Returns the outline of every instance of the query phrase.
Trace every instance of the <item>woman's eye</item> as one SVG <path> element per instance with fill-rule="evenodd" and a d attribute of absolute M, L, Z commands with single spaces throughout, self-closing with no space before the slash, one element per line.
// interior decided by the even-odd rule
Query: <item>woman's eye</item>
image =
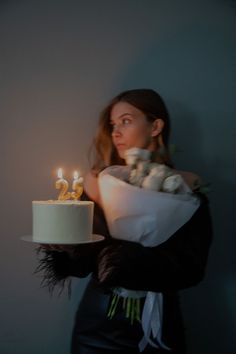
<path fill-rule="evenodd" d="M 125 118 L 122 120 L 122 124 L 127 125 L 125 124 L 130 124 L 131 123 L 131 119 L 127 118 Z"/>
<path fill-rule="evenodd" d="M 131 124 L 132 123 L 132 119 L 128 118 L 122 118 L 121 121 L 120 120 L 117 124 L 112 121 L 110 121 L 111 130 L 113 131 L 119 127 L 121 128 L 122 126 Z"/>

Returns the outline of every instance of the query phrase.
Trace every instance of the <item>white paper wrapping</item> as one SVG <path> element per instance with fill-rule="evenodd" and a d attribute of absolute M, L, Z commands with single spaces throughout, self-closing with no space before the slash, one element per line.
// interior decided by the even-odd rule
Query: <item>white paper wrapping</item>
<path fill-rule="evenodd" d="M 132 241 L 140 243 L 144 246 L 156 246 L 164 242 L 189 220 L 199 206 L 199 200 L 191 194 L 191 191 L 185 183 L 180 193 L 176 194 L 152 191 L 130 185 L 123 180 L 128 178 L 129 168 L 125 166 L 113 166 L 104 170 L 98 177 L 101 198 L 104 211 L 110 233 L 114 238 Z"/>

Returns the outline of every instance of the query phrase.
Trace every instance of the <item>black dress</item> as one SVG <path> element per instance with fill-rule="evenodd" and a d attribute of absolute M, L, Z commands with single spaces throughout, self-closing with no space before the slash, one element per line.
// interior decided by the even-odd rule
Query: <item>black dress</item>
<path fill-rule="evenodd" d="M 95 202 L 94 227 L 94 233 L 104 235 L 106 240 L 90 245 L 78 246 L 72 258 L 67 252 L 43 251 L 44 255 L 41 260 L 41 270 L 43 267 L 45 280 L 52 286 L 59 282 L 63 282 L 71 276 L 82 277 L 92 274 L 76 314 L 72 338 L 71 354 L 100 354 L 128 353 L 132 354 L 139 353 L 138 344 L 142 338 L 143 334 L 140 322 L 136 321 L 133 324 L 126 318 L 120 302 L 115 316 L 111 320 L 107 316 L 107 312 L 111 298 L 111 288 L 116 287 L 123 287 L 128 289 L 150 291 L 163 293 L 163 323 L 162 338 L 164 343 L 172 349 L 169 351 L 155 348 L 148 345 L 142 353 L 164 353 L 185 354 L 184 328 L 178 298 L 178 290 L 194 286 L 203 279 L 210 245 L 212 238 L 212 229 L 207 197 L 198 193 L 201 202 L 198 209 L 189 221 L 165 242 L 155 247 L 145 247 L 137 243 L 133 242 L 112 239 L 109 234 L 102 209 Z M 83 200 L 88 199 L 84 193 Z"/>

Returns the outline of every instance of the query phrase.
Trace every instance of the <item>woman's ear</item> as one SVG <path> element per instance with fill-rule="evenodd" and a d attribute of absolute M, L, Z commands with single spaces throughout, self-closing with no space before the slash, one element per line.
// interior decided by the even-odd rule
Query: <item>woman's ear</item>
<path fill-rule="evenodd" d="M 164 121 L 161 119 L 160 118 L 156 119 L 153 123 L 152 121 L 152 129 L 151 136 L 154 137 L 158 136 L 162 131 L 164 126 Z"/>

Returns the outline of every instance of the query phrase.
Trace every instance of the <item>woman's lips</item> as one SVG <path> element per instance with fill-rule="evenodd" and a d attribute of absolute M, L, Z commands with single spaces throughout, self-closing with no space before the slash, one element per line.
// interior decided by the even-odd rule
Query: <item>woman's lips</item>
<path fill-rule="evenodd" d="M 126 144 L 119 143 L 115 145 L 117 146 L 115 147 L 119 150 L 122 150 L 126 148 L 125 145 Z"/>
<path fill-rule="evenodd" d="M 122 146 L 124 146 L 126 144 L 118 141 L 114 141 L 114 143 L 117 147 Z"/>

